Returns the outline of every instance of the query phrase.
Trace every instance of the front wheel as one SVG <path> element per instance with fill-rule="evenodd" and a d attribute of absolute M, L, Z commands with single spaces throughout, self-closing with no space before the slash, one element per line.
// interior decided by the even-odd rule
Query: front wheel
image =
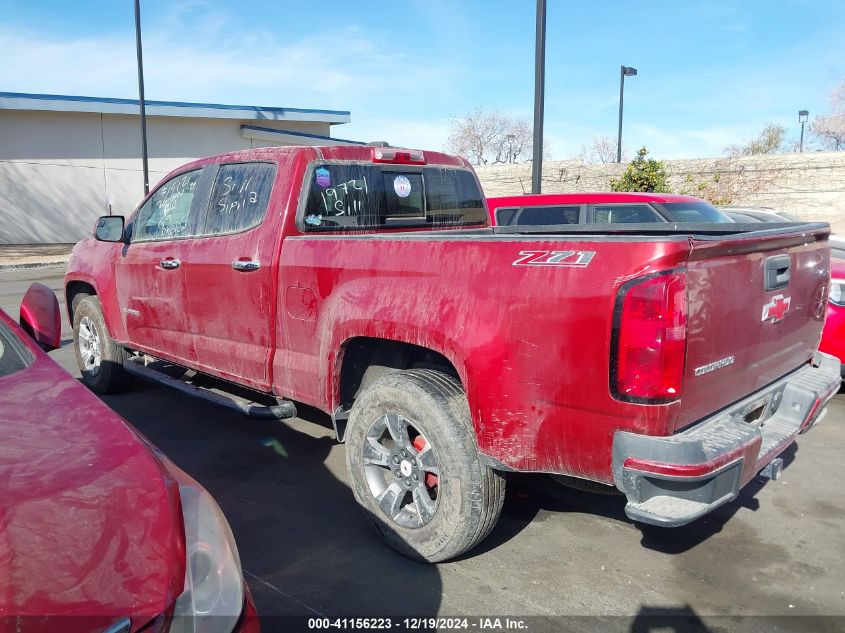
<path fill-rule="evenodd" d="M 131 381 L 131 375 L 127 373 L 122 365 L 127 356 L 126 351 L 111 339 L 102 314 L 99 300 L 93 296 L 87 296 L 78 302 L 74 310 L 73 337 L 77 362 L 84 384 L 97 393 L 116 393 L 126 388 Z"/>
<path fill-rule="evenodd" d="M 391 546 L 406 555 L 431 562 L 442 562 L 466 552 L 486 537 L 497 522 L 504 501 L 505 481 L 498 473 L 482 463 L 476 446 L 467 399 L 459 382 L 442 372 L 424 369 L 413 369 L 386 375 L 370 385 L 357 398 L 350 414 L 346 448 L 347 470 L 355 497 L 378 532 Z"/>

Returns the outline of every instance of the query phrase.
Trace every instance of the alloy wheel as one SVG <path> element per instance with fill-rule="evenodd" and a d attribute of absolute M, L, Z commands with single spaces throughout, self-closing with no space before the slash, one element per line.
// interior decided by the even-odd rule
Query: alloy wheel
<path fill-rule="evenodd" d="M 383 513 L 400 526 L 408 528 L 419 528 L 430 522 L 436 513 L 440 494 L 440 471 L 433 446 L 412 421 L 396 413 L 388 413 L 375 420 L 368 430 L 363 448 L 363 459 L 365 475 L 369 489 Z"/>

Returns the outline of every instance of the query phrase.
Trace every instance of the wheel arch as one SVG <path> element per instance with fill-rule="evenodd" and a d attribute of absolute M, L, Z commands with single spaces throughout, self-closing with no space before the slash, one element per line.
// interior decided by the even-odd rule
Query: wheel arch
<path fill-rule="evenodd" d="M 94 285 L 87 281 L 76 279 L 66 281 L 65 289 L 66 308 L 70 324 L 73 325 L 74 317 L 74 312 L 77 302 L 86 296 L 97 296 L 98 293 Z"/>
<path fill-rule="evenodd" d="M 357 394 L 370 383 L 388 371 L 398 371 L 415 368 L 426 368 L 441 371 L 456 378 L 468 393 L 465 368 L 462 362 L 433 347 L 420 345 L 397 339 L 368 336 L 352 336 L 345 339 L 338 348 L 332 363 L 331 382 L 329 389 L 333 420 L 338 439 L 343 442 L 345 420 Z M 376 367 L 380 371 L 372 371 Z"/>
<path fill-rule="evenodd" d="M 73 326 L 75 304 L 82 298 L 86 296 L 96 296 L 99 300 L 105 323 L 113 340 L 120 341 L 126 341 L 126 330 L 120 311 L 116 290 L 108 285 L 101 287 L 92 279 L 77 276 L 73 278 L 65 278 L 65 290 L 66 308 L 70 325 Z"/>

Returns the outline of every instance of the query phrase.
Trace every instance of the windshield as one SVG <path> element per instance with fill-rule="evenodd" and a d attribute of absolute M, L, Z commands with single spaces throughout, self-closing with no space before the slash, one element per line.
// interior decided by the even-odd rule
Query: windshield
<path fill-rule="evenodd" d="M 481 191 L 472 172 L 463 169 L 428 166 L 385 166 L 362 163 L 323 163 L 317 165 L 311 173 L 303 219 L 305 227 L 310 230 L 360 229 L 382 227 L 434 226 L 439 227 L 485 224 L 487 216 Z"/>
<path fill-rule="evenodd" d="M 717 223 L 731 223 L 732 221 L 728 216 L 707 202 L 702 201 L 700 202 L 688 202 L 666 203 L 656 205 L 661 209 L 668 220 L 676 222 Z"/>
<path fill-rule="evenodd" d="M 0 319 L 0 378 L 4 377 L 19 371 L 27 367 L 33 358 L 23 344 L 4 322 Z"/>

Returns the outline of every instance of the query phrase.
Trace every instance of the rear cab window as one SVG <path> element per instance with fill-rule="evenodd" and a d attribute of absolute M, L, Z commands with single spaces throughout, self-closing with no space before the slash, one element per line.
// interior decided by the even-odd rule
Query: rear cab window
<path fill-rule="evenodd" d="M 313 231 L 363 229 L 401 227 L 448 227 L 486 224 L 487 215 L 481 190 L 472 172 L 462 168 L 431 165 L 391 165 L 322 161 L 313 165 L 306 177 L 307 191 L 300 217 L 302 228 Z"/>

